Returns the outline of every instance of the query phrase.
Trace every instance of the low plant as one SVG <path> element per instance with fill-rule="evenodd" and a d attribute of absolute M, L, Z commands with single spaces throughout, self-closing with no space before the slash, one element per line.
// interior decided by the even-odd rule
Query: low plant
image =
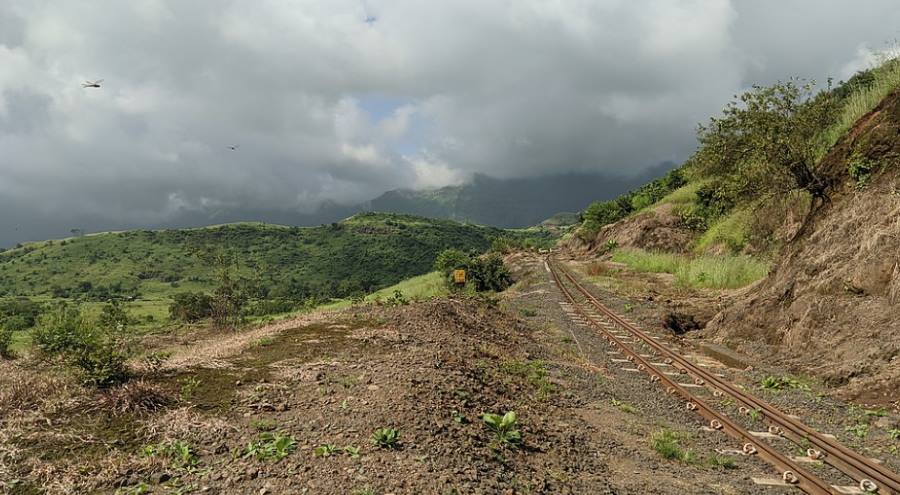
<path fill-rule="evenodd" d="M 888 431 L 889 437 L 894 440 L 900 439 L 900 428 L 896 428 Z"/>
<path fill-rule="evenodd" d="M 530 308 L 525 308 L 520 311 L 520 314 L 524 317 L 533 317 L 537 316 L 538 312 L 534 309 Z"/>
<path fill-rule="evenodd" d="M 406 298 L 401 290 L 398 289 L 394 291 L 393 295 L 386 299 L 386 304 L 389 306 L 397 306 L 408 305 L 410 301 Z"/>
<path fill-rule="evenodd" d="M 676 433 L 668 429 L 665 429 L 653 435 L 651 439 L 653 448 L 662 456 L 667 459 L 680 461 L 686 463 L 691 463 L 696 462 L 696 456 L 692 451 L 683 449 L 680 444 L 680 438 Z"/>
<path fill-rule="evenodd" d="M 12 331 L 8 328 L 0 321 L 0 358 L 10 358 L 14 356 L 11 349 L 12 337 Z"/>
<path fill-rule="evenodd" d="M 539 401 L 546 400 L 550 395 L 556 391 L 556 387 L 549 381 L 548 372 L 549 367 L 546 361 L 541 360 L 525 361 L 512 360 L 504 362 L 500 365 L 500 369 L 505 372 L 518 377 L 526 379 L 530 384 L 536 388 L 535 398 Z"/>
<path fill-rule="evenodd" d="M 855 182 L 857 188 L 863 188 L 868 184 L 875 169 L 875 165 L 871 162 L 862 158 L 856 157 L 849 162 L 848 169 L 848 173 Z"/>
<path fill-rule="evenodd" d="M 757 422 L 761 420 L 762 418 L 762 410 L 758 408 L 748 411 L 748 415 L 752 421 Z"/>
<path fill-rule="evenodd" d="M 709 458 L 707 461 L 712 467 L 717 468 L 722 470 L 733 469 L 737 467 L 737 463 L 735 458 L 728 456 L 716 454 Z"/>
<path fill-rule="evenodd" d="M 451 415 L 454 421 L 455 422 L 459 424 L 463 424 L 467 422 L 467 418 L 460 412 L 456 410 L 451 411 Z"/>
<path fill-rule="evenodd" d="M 179 440 L 163 442 L 157 444 L 144 447 L 143 454 L 149 457 L 164 457 L 172 461 L 172 468 L 181 469 L 189 469 L 195 467 L 199 462 L 199 458 L 191 446 L 187 443 Z"/>
<path fill-rule="evenodd" d="M 399 447 L 399 431 L 393 428 L 384 427 L 375 430 L 372 435 L 371 442 L 380 448 L 387 449 L 391 449 Z"/>
<path fill-rule="evenodd" d="M 370 487 L 364 487 L 362 488 L 357 488 L 352 491 L 352 495 L 375 495 L 376 492 Z"/>
<path fill-rule="evenodd" d="M 516 412 L 509 411 L 502 415 L 490 413 L 485 413 L 482 418 L 484 422 L 493 433 L 497 441 L 506 445 L 516 445 L 521 443 L 521 434 L 518 428 Z"/>
<path fill-rule="evenodd" d="M 293 437 L 285 435 L 279 432 L 265 432 L 261 433 L 257 441 L 249 443 L 243 451 L 243 457 L 253 457 L 261 461 L 272 460 L 280 460 L 286 457 L 296 449 L 297 442 Z"/>
<path fill-rule="evenodd" d="M 786 376 L 779 377 L 770 375 L 763 378 L 760 383 L 763 389 L 779 391 L 787 388 L 807 391 L 809 390 L 809 386 L 792 377 Z"/>
<path fill-rule="evenodd" d="M 274 338 L 267 336 L 268 337 L 263 337 L 253 342 L 252 346 L 257 347 L 263 347 L 272 345 L 275 341 Z"/>
<path fill-rule="evenodd" d="M 618 400 L 614 398 L 611 401 L 612 405 L 617 408 L 624 412 L 632 414 L 636 414 L 638 413 L 637 409 L 633 406 L 629 404 Z"/>
<path fill-rule="evenodd" d="M 314 449 L 314 453 L 315 457 L 329 457 L 335 454 L 339 450 L 335 444 L 322 444 Z"/>
<path fill-rule="evenodd" d="M 345 446 L 343 449 L 344 452 L 348 454 L 351 458 L 356 459 L 360 457 L 361 449 L 359 446 Z"/>
<path fill-rule="evenodd" d="M 185 377 L 179 380 L 180 385 L 181 383 L 180 391 L 180 395 L 183 400 L 189 400 L 202 383 L 202 381 L 192 376 L 188 376 L 190 377 Z"/>
<path fill-rule="evenodd" d="M 862 439 L 867 437 L 870 428 L 868 424 L 860 422 L 853 425 L 845 428 L 845 431 L 852 433 L 857 437 Z"/>
<path fill-rule="evenodd" d="M 250 426 L 258 431 L 272 431 L 276 429 L 277 425 L 274 421 L 266 419 L 254 419 L 250 421 Z"/>

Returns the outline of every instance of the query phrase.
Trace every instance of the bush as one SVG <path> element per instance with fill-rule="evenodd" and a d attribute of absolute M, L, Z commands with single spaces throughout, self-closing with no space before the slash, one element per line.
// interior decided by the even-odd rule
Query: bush
<path fill-rule="evenodd" d="M 78 308 L 63 305 L 43 317 L 34 331 L 33 342 L 42 354 L 49 358 L 59 359 L 67 364 L 78 368 L 83 374 L 84 383 L 98 387 L 106 387 L 125 381 L 129 375 L 125 364 L 127 357 L 120 340 L 120 336 L 112 330 L 85 318 Z"/>
<path fill-rule="evenodd" d="M 173 296 L 173 301 L 169 307 L 169 312 L 171 320 L 181 321 L 191 323 L 196 322 L 211 316 L 213 299 L 210 295 L 200 292 L 183 292 Z"/>
<path fill-rule="evenodd" d="M 469 266 L 469 278 L 473 283 L 476 291 L 480 292 L 489 290 L 498 291 L 503 291 L 511 285 L 512 281 L 510 273 L 503 260 L 502 256 L 497 253 L 492 253 L 485 256 L 471 259 Z"/>
<path fill-rule="evenodd" d="M 459 250 L 450 248 L 452 249 L 446 249 L 437 255 L 434 265 L 435 269 L 447 275 L 449 275 L 453 270 L 467 267 L 470 259 L 470 256 Z"/>
<path fill-rule="evenodd" d="M 9 328 L 4 325 L 0 325 L 0 358 L 8 358 L 12 357 L 12 352 L 10 347 L 12 342 L 12 332 Z"/>

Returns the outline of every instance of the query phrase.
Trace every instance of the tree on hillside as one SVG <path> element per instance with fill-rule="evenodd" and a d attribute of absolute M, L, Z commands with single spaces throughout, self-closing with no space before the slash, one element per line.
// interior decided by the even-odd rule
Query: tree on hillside
<path fill-rule="evenodd" d="M 830 89 L 816 93 L 814 82 L 791 80 L 768 86 L 756 86 L 727 105 L 721 117 L 710 119 L 709 124 L 699 126 L 698 136 L 701 146 L 690 162 L 706 177 L 728 177 L 726 186 L 736 196 L 753 197 L 761 193 L 783 193 L 799 190 L 809 193 L 814 200 L 828 201 L 829 180 L 817 166 L 823 147 L 824 131 L 834 123 L 837 109 L 836 99 Z"/>

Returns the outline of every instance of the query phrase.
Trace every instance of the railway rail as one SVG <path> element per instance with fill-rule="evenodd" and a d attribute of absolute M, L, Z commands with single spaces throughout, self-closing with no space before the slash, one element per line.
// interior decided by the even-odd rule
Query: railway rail
<path fill-rule="evenodd" d="M 609 343 L 620 350 L 638 371 L 648 373 L 651 382 L 662 384 L 667 392 L 682 398 L 686 403 L 686 407 L 707 419 L 711 429 L 722 431 L 743 443 L 743 454 L 758 455 L 778 470 L 784 483 L 792 485 L 809 494 L 842 494 L 853 493 L 846 488 L 830 484 L 801 466 L 797 461 L 783 454 L 763 439 L 758 437 L 687 389 L 692 386 L 704 386 L 712 390 L 714 396 L 729 396 L 740 405 L 740 410 L 748 414 L 753 411 L 769 424 L 769 434 L 785 438 L 807 449 L 808 458 L 824 462 L 858 482 L 856 493 L 870 493 L 900 495 L 900 477 L 877 462 L 850 449 L 833 439 L 813 429 L 762 400 L 751 395 L 713 373 L 702 368 L 659 342 L 655 338 L 607 308 L 567 270 L 548 257 L 544 260 L 552 278 L 570 304 L 583 320 L 602 333 Z M 654 362 L 624 340 L 634 340 L 656 354 L 656 361 L 663 359 L 664 363 Z M 677 376 L 686 376 L 693 379 L 693 385 L 680 382 L 661 369 L 663 365 L 678 370 Z M 612 331 L 608 326 L 618 327 L 628 333 L 624 335 Z M 606 319 L 612 325 L 602 323 L 601 317 Z"/>

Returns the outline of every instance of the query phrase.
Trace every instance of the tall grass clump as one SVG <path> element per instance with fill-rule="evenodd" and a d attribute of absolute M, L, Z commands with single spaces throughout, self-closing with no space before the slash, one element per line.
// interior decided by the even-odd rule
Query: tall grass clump
<path fill-rule="evenodd" d="M 889 94 L 900 86 L 900 61 L 896 48 L 879 55 L 879 65 L 867 71 L 863 71 L 856 76 L 861 79 L 859 85 L 843 99 L 841 109 L 837 116 L 835 124 L 826 131 L 823 141 L 824 148 L 820 150 L 819 157 L 823 156 L 856 122 L 860 118 L 873 109 Z"/>
<path fill-rule="evenodd" d="M 768 265 L 749 256 L 741 255 L 701 256 L 692 257 L 667 253 L 649 252 L 638 249 L 619 249 L 613 255 L 613 261 L 624 263 L 632 270 L 637 272 L 664 273 L 673 274 L 678 285 L 698 288 L 733 289 L 745 286 L 766 276 L 768 272 Z"/>

